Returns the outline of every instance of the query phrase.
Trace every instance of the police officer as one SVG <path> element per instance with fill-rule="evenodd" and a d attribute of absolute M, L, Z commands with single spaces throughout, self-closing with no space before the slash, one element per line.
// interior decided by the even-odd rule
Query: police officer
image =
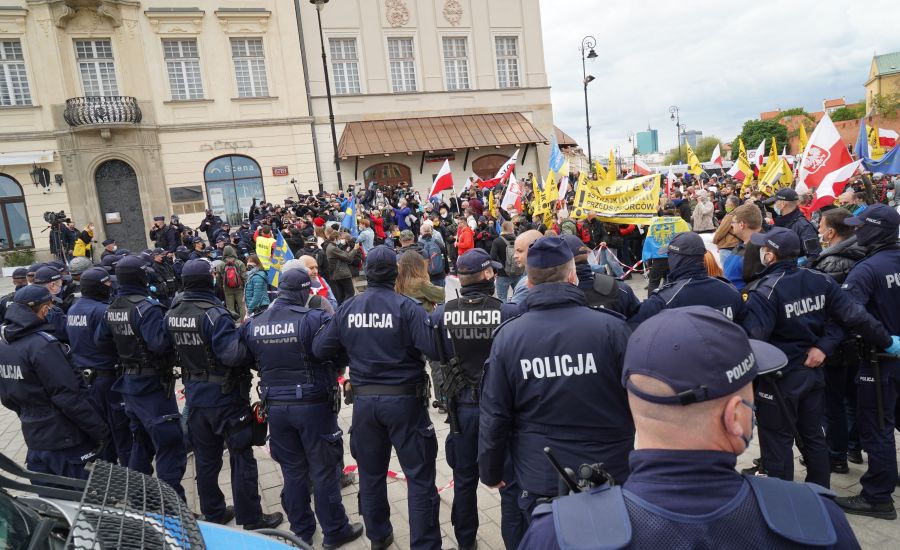
<path fill-rule="evenodd" d="M 749 548 L 860 548 L 846 518 L 831 500 L 832 494 L 818 486 L 755 476 L 742 476 L 735 471 L 736 457 L 749 447 L 755 425 L 752 380 L 761 372 L 772 372 L 785 364 L 785 354 L 765 343 L 748 339 L 741 329 L 716 311 L 703 305 L 665 310 L 641 324 L 629 339 L 622 381 L 628 389 L 628 398 L 641 448 L 630 453 L 631 475 L 622 487 L 603 485 L 592 490 L 567 496 L 539 508 L 521 548 Z M 729 345 L 714 345 L 723 338 Z"/>
<path fill-rule="evenodd" d="M 893 340 L 882 324 L 841 291 L 832 278 L 819 272 L 797 267 L 797 258 L 804 252 L 800 240 L 795 232 L 783 227 L 776 227 L 766 233 L 753 234 L 750 241 L 761 247 L 761 261 L 766 268 L 758 279 L 751 285 L 742 323 L 750 337 L 769 341 L 785 353 L 789 362 L 778 378 L 771 376 L 762 377 L 756 388 L 760 423 L 761 469 L 770 476 L 788 480 L 793 480 L 793 445 L 796 440 L 807 465 L 807 481 L 816 483 L 826 488 L 830 487 L 830 463 L 822 425 L 824 413 L 824 374 L 821 367 L 827 355 L 831 355 L 843 338 L 843 331 L 831 321 L 856 329 L 862 336 L 882 349 L 893 348 Z M 900 349 L 899 337 L 896 348 Z"/>
<path fill-rule="evenodd" d="M 739 319 L 743 301 L 741 295 L 732 284 L 723 279 L 709 276 L 704 264 L 705 244 L 700 236 L 693 232 L 684 232 L 675 236 L 667 247 L 669 270 L 666 284 L 651 293 L 647 300 L 642 303 L 638 314 L 629 320 L 629 324 L 634 327 L 662 310 L 693 305 L 706 305 L 718 310 L 731 320 Z"/>
<path fill-rule="evenodd" d="M 181 483 L 186 467 L 186 456 L 179 414 L 174 392 L 174 346 L 165 326 L 163 306 L 149 295 L 145 260 L 136 256 L 126 256 L 116 264 L 117 294 L 107 310 L 106 321 L 116 347 L 123 375 L 111 388 L 123 394 L 134 440 L 129 464 L 130 468 L 149 475 L 153 470 L 151 462 L 154 458 L 158 477 L 173 487 L 183 499 L 184 491 Z"/>
<path fill-rule="evenodd" d="M 350 374 L 354 403 L 350 449 L 358 464 L 360 487 L 360 508 L 373 549 L 386 549 L 394 541 L 386 489 L 386 477 L 392 445 L 407 478 L 411 549 L 436 549 L 441 547 L 439 499 L 435 485 L 437 445 L 436 434 L 428 413 L 431 394 L 422 353 L 437 359 L 434 333 L 426 325 L 426 313 L 418 302 L 393 291 L 397 273 L 397 257 L 394 251 L 382 245 L 372 249 L 367 257 L 365 269 L 368 287 L 365 292 L 349 299 L 339 308 L 335 315 L 316 335 L 313 345 L 314 356 L 322 360 L 332 359 L 344 350 L 349 357 Z"/>
<path fill-rule="evenodd" d="M 894 432 L 897 422 L 895 410 L 900 392 L 900 359 L 881 359 L 877 373 L 871 357 L 860 365 L 857 381 L 858 396 L 857 425 L 862 446 L 868 455 L 868 469 L 859 481 L 863 487 L 860 495 L 835 499 L 837 503 L 848 513 L 887 519 L 897 518 L 891 496 L 897 485 L 897 467 Z M 900 224 L 900 214 L 887 205 L 877 204 L 868 207 L 855 217 L 846 219 L 845 223 L 856 228 L 857 243 L 868 249 L 868 255 L 851 269 L 841 289 L 855 302 L 863 306 L 885 325 L 892 334 L 900 333 L 900 247 L 896 243 Z M 878 410 L 878 387 L 880 377 L 882 411 Z"/>
<path fill-rule="evenodd" d="M 208 521 L 224 524 L 234 519 L 246 529 L 275 528 L 284 520 L 281 513 L 263 514 L 258 489 L 258 471 L 252 448 L 252 415 L 250 410 L 249 391 L 252 379 L 247 349 L 241 343 L 234 320 L 215 295 L 210 264 L 202 259 L 187 262 L 183 270 L 184 294 L 177 304 L 165 314 L 166 326 L 179 359 L 187 404 L 189 408 L 188 425 L 196 462 L 196 479 L 201 511 Z M 229 451 L 234 507 L 226 507 L 224 496 L 219 487 L 218 477 L 222 467 L 222 445 Z"/>
<path fill-rule="evenodd" d="M 816 259 L 821 251 L 821 245 L 816 228 L 803 214 L 799 209 L 799 196 L 793 188 L 782 188 L 773 196 L 765 201 L 764 205 L 771 205 L 776 214 L 774 221 L 775 227 L 787 228 L 796 233 L 801 243 L 800 266 L 807 261 L 812 261 Z"/>
<path fill-rule="evenodd" d="M 313 336 L 329 317 L 325 312 L 306 306 L 312 286 L 319 287 L 318 282 L 311 282 L 308 274 L 299 268 L 283 271 L 280 278 L 277 299 L 263 312 L 244 325 L 241 335 L 256 361 L 260 376 L 260 394 L 267 410 L 272 456 L 280 465 L 284 479 L 284 487 L 281 496 L 293 532 L 310 545 L 316 528 L 316 516 L 322 526 L 325 548 L 336 548 L 360 537 L 364 529 L 360 523 L 350 524 L 341 500 L 338 468 L 343 456 L 343 433 L 336 421 L 340 398 L 332 366 L 315 360 L 312 353 Z M 312 514 L 308 482 L 311 478 L 315 495 L 316 515 Z"/>
<path fill-rule="evenodd" d="M 26 467 L 33 471 L 86 479 L 85 463 L 94 458 L 104 442 L 109 439 L 109 430 L 105 421 L 90 403 L 85 386 L 72 368 L 63 345 L 49 332 L 46 317 L 52 306 L 52 295 L 44 286 L 28 285 L 18 290 L 7 311 L 6 319 L 0 330 L 0 400 L 4 406 L 16 413 L 22 423 L 22 430 L 27 448 Z"/>
<path fill-rule="evenodd" d="M 430 323 L 441 335 L 438 343 L 446 352 L 439 354 L 443 358 L 452 357 L 449 366 L 445 365 L 445 385 L 455 390 L 454 395 L 446 395 L 451 427 L 445 446 L 447 460 L 453 470 L 454 490 L 451 519 L 459 549 L 475 549 L 479 522 L 477 510 L 479 397 L 484 363 L 488 357 L 493 339 L 492 333 L 503 321 L 518 314 L 518 307 L 495 298 L 495 277 L 502 264 L 491 260 L 490 254 L 481 248 L 474 248 L 459 257 L 456 264 L 461 288 L 460 297 L 437 306 L 430 316 Z M 501 525 L 504 542 L 508 548 L 516 548 L 524 532 L 524 526 L 517 502 L 518 495 L 512 483 L 501 491 L 502 520 Z"/>
<path fill-rule="evenodd" d="M 14 285 L 14 290 L 10 293 L 0 298 L 0 323 L 4 320 L 6 311 L 10 303 L 12 302 L 15 292 L 28 284 L 26 279 L 28 270 L 27 268 L 19 267 L 14 270 L 12 276 L 12 281 Z"/>
<path fill-rule="evenodd" d="M 578 280 L 571 250 L 560 237 L 548 236 L 537 240 L 529 249 L 527 259 L 528 293 L 526 298 L 527 312 L 506 322 L 496 330 L 483 381 L 480 405 L 479 466 L 481 482 L 491 487 L 502 487 L 504 483 L 504 461 L 511 454 L 516 480 L 521 487 L 520 507 L 527 518 L 539 499 L 554 496 L 557 491 L 557 474 L 546 468 L 547 460 L 542 450 L 549 445 L 564 466 L 576 468 L 583 463 L 603 462 L 618 481 L 628 477 L 627 455 L 633 449 L 634 429 L 628 410 L 625 392 L 618 383 L 629 330 L 621 316 L 608 310 L 588 308 L 584 293 L 576 287 Z"/>
<path fill-rule="evenodd" d="M 111 283 L 109 274 L 99 266 L 87 270 L 81 276 L 81 289 L 82 297 L 73 304 L 66 316 L 67 325 L 66 329 L 71 351 L 71 360 L 76 371 L 81 374 L 89 388 L 90 399 L 110 427 L 111 437 L 101 455 L 105 460 L 128 467 L 133 439 L 125 409 L 123 396 L 111 388 L 121 373 L 118 364 L 117 351 L 106 321 L 106 313 L 111 294 Z"/>
<path fill-rule="evenodd" d="M 589 248 L 580 238 L 574 235 L 563 235 L 562 237 L 574 255 L 575 266 L 578 279 L 578 286 L 585 294 L 587 305 L 594 308 L 606 308 L 628 318 L 632 317 L 639 310 L 641 303 L 629 285 L 620 283 L 615 277 L 593 271 L 588 260 Z"/>

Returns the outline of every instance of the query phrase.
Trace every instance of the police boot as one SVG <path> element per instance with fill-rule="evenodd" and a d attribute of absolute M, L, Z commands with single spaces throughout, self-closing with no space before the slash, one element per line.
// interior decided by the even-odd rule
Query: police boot
<path fill-rule="evenodd" d="M 256 522 L 252 524 L 247 524 L 243 525 L 243 530 L 273 529 L 279 526 L 283 522 L 284 518 L 282 512 L 277 512 L 269 514 L 262 514 Z"/>
<path fill-rule="evenodd" d="M 378 540 L 371 540 L 371 550 L 387 550 L 391 545 L 394 541 L 393 532 L 382 539 Z"/>
<path fill-rule="evenodd" d="M 348 524 L 349 529 L 347 534 L 330 543 L 323 543 L 323 548 L 326 550 L 334 550 L 344 545 L 361 537 L 363 533 L 363 526 L 360 522 Z M 375 548 L 374 543 L 372 548 Z"/>
<path fill-rule="evenodd" d="M 848 514 L 867 516 L 882 519 L 894 520 L 898 517 L 892 501 L 891 502 L 875 504 L 870 503 L 861 495 L 847 497 L 837 497 L 833 501 Z"/>

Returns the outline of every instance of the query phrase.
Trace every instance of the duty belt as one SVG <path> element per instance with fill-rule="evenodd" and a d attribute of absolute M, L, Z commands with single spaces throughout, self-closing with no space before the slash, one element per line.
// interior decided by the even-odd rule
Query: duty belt
<path fill-rule="evenodd" d="M 418 396 L 422 391 L 424 384 L 417 384 L 415 385 L 353 385 L 353 393 L 357 396 L 370 396 L 374 395 L 393 396 Z"/>

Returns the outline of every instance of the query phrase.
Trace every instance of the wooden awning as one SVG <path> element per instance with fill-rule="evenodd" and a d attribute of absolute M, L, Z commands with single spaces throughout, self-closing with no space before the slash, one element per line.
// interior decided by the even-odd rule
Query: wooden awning
<path fill-rule="evenodd" d="M 557 142 L 559 147 L 563 148 L 568 147 L 574 147 L 578 145 L 576 141 L 569 135 L 558 127 L 554 126 L 554 131 L 556 136 Z"/>
<path fill-rule="evenodd" d="M 466 115 L 351 122 L 345 125 L 338 148 L 340 157 L 344 158 L 403 153 L 443 151 L 470 148 L 548 143 L 547 139 L 520 113 L 500 113 L 493 114 Z"/>

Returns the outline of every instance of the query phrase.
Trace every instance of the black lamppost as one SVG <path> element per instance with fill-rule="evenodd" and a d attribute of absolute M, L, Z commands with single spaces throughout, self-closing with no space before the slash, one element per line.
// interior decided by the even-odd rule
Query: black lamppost
<path fill-rule="evenodd" d="M 329 118 L 333 144 L 334 160 L 337 176 L 338 187 L 341 192 L 343 189 L 342 178 L 336 133 L 329 74 L 328 70 L 326 53 L 322 28 L 321 16 L 321 12 L 325 4 L 330 0 L 310 0 L 310 3 L 316 6 L 317 15 L 322 53 L 322 58 L 326 88 L 327 101 L 329 114 Z"/>
<path fill-rule="evenodd" d="M 679 153 L 678 160 L 679 164 L 681 161 L 682 148 L 681 143 L 681 125 L 679 113 L 679 108 L 676 106 L 672 106 L 669 108 L 670 116 L 670 120 L 675 121 L 676 123 L 677 137 Z"/>
<path fill-rule="evenodd" d="M 596 79 L 595 77 L 586 73 L 586 59 L 594 59 L 598 57 L 594 49 L 596 45 L 596 39 L 591 35 L 584 37 L 580 49 L 582 57 L 584 97 L 585 105 L 586 126 L 589 172 L 592 159 L 590 130 L 591 128 L 589 119 L 588 96 L 587 89 L 589 83 Z M 585 55 L 586 49 L 588 53 Z"/>

